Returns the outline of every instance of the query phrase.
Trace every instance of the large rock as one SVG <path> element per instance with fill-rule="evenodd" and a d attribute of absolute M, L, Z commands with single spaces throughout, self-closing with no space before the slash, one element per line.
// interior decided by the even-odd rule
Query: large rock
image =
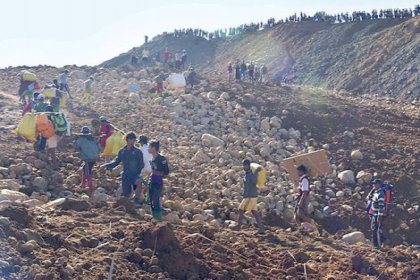
<path fill-rule="evenodd" d="M 44 191 L 46 190 L 48 185 L 48 181 L 45 178 L 41 177 L 36 177 L 33 181 L 33 183 L 32 183 L 34 187 L 38 188 L 40 190 Z"/>
<path fill-rule="evenodd" d="M 355 244 L 360 242 L 362 243 L 366 242 L 366 239 L 363 233 L 359 231 L 355 231 L 357 232 L 354 232 L 346 234 L 342 237 L 342 241 L 343 241 L 350 244 Z"/>
<path fill-rule="evenodd" d="M 18 191 L 20 188 L 20 184 L 18 180 L 12 179 L 1 179 L 0 182 L 0 189 L 7 189 L 15 191 Z"/>
<path fill-rule="evenodd" d="M 349 170 L 344 170 L 338 174 L 338 177 L 343 183 L 348 184 L 353 184 L 355 183 L 355 179 L 353 171 Z"/>
<path fill-rule="evenodd" d="M 351 153 L 351 159 L 356 160 L 361 160 L 363 159 L 363 155 L 361 151 L 359 150 L 353 150 Z"/>
<path fill-rule="evenodd" d="M 13 202 L 19 200 L 22 202 L 29 199 L 29 198 L 26 194 L 16 191 L 6 189 L 2 189 L 1 191 L 0 189 L 0 201 L 6 201 L 8 200 Z"/>
<path fill-rule="evenodd" d="M 364 171 L 359 171 L 356 176 L 357 182 L 360 184 L 369 184 L 371 182 L 373 177 L 371 173 Z"/>
<path fill-rule="evenodd" d="M 217 137 L 210 134 L 204 133 L 201 138 L 202 144 L 203 146 L 207 147 L 211 147 L 224 146 L 225 144 L 225 142 L 221 139 Z"/>
<path fill-rule="evenodd" d="M 200 150 L 198 151 L 197 152 L 192 159 L 194 161 L 201 164 L 202 163 L 206 163 L 210 161 L 211 160 L 209 156 L 204 153 L 204 152 Z"/>

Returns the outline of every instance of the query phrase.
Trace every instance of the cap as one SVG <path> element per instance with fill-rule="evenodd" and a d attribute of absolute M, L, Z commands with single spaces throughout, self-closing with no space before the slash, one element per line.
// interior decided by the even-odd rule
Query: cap
<path fill-rule="evenodd" d="M 248 159 L 244 159 L 242 163 L 244 165 L 251 165 L 251 161 Z"/>
<path fill-rule="evenodd" d="M 102 122 L 106 122 L 107 121 L 107 117 L 103 116 L 100 116 L 99 120 Z"/>
<path fill-rule="evenodd" d="M 378 179 L 374 179 L 371 183 L 372 184 L 382 184 L 382 180 Z"/>
<path fill-rule="evenodd" d="M 37 100 L 44 99 L 44 95 L 43 94 L 39 94 L 36 98 Z"/>
<path fill-rule="evenodd" d="M 81 129 L 81 133 L 84 134 L 89 134 L 90 132 L 90 128 L 87 126 L 83 126 Z"/>

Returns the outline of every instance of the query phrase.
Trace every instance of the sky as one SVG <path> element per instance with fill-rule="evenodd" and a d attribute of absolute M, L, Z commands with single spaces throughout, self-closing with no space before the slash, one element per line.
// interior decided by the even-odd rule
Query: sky
<path fill-rule="evenodd" d="M 0 0 L 0 68 L 22 65 L 51 65 L 59 67 L 72 64 L 83 65 L 96 65 L 144 43 L 144 35 L 152 37 L 165 31 L 172 31 L 176 28 L 200 28 L 211 31 L 220 28 L 237 26 L 244 23 L 264 21 L 271 17 L 279 19 L 300 11 L 310 14 L 320 11 L 331 13 L 388 8 L 411 8 L 420 3 L 420 0 L 351 0 L 205 0 L 105 0 Z"/>

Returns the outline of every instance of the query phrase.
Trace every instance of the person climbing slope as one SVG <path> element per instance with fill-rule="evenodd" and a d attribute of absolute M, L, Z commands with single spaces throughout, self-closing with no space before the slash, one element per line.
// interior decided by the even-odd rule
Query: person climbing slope
<path fill-rule="evenodd" d="M 256 169 L 254 174 L 251 169 L 251 161 L 246 158 L 243 162 L 243 170 L 245 171 L 245 175 L 243 179 L 244 192 L 243 193 L 243 199 L 239 207 L 239 211 L 238 224 L 234 229 L 239 231 L 241 229 L 244 217 L 245 212 L 251 212 L 255 218 L 257 223 L 258 229 L 257 233 L 262 235 L 265 231 L 262 221 L 262 219 L 258 211 L 257 206 L 257 201 L 258 193 L 257 182 L 258 174 L 261 170 L 260 168 Z"/>
<path fill-rule="evenodd" d="M 140 150 L 142 151 L 143 155 L 144 167 L 142 170 L 140 175 L 142 180 L 141 185 L 138 186 L 135 191 L 135 196 L 134 203 L 138 206 L 142 205 L 143 197 L 143 190 L 142 186 L 144 182 L 148 182 L 149 179 L 152 172 L 151 161 L 152 163 L 153 158 L 151 154 L 150 154 L 148 150 L 149 147 L 148 142 L 148 138 L 144 135 L 140 136 L 138 142 L 140 145 Z"/>
<path fill-rule="evenodd" d="M 370 207 L 368 213 L 370 217 L 372 234 L 372 242 L 375 247 L 380 248 L 382 244 L 385 240 L 385 236 L 384 236 L 382 227 L 386 214 L 386 198 L 384 190 L 382 188 L 382 182 L 379 178 L 372 181 L 373 190 L 368 194 L 368 198 L 372 201 L 370 201 Z"/>
<path fill-rule="evenodd" d="M 136 141 L 136 136 L 132 131 L 126 135 L 126 146 L 121 149 L 118 154 L 114 161 L 101 166 L 109 170 L 113 169 L 121 163 L 123 164 L 122 181 L 121 187 L 122 191 L 121 195 L 125 197 L 129 198 L 132 191 L 136 189 L 141 183 L 141 179 L 140 174 L 144 166 L 143 154 L 140 149 L 136 148 L 134 145 Z"/>
<path fill-rule="evenodd" d="M 84 126 L 81 130 L 82 135 L 76 140 L 76 146 L 80 152 L 80 157 L 83 161 L 82 174 L 82 181 L 81 186 L 84 187 L 88 184 L 88 190 L 91 195 L 94 191 L 94 186 L 92 176 L 93 178 L 93 168 L 96 162 L 98 161 L 100 152 L 100 147 L 96 139 L 91 135 L 89 126 Z"/>
<path fill-rule="evenodd" d="M 81 101 L 82 104 L 89 104 L 91 100 L 92 96 L 92 85 L 94 80 L 92 76 L 90 78 L 83 82 L 83 84 L 84 92 Z"/>
<path fill-rule="evenodd" d="M 302 221 L 310 224 L 315 224 L 313 220 L 309 217 L 308 204 L 309 206 L 310 185 L 309 178 L 307 175 L 307 168 L 303 165 L 298 165 L 297 170 L 299 177 L 299 182 L 297 191 L 296 202 L 295 213 L 294 218 L 299 227 L 302 225 Z"/>
<path fill-rule="evenodd" d="M 169 174 L 169 167 L 167 159 L 159 153 L 160 147 L 160 141 L 152 141 L 147 149 L 152 156 L 151 164 L 152 172 L 149 183 L 149 196 L 151 204 L 152 214 L 155 220 L 161 221 L 163 217 L 160 200 L 161 195 L 163 188 L 163 178 Z"/>

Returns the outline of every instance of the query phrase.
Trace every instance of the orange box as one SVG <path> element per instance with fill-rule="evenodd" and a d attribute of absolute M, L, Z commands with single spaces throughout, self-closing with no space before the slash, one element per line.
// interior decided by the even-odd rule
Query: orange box
<path fill-rule="evenodd" d="M 302 164 L 307 167 L 308 171 L 308 176 L 314 178 L 322 175 L 326 175 L 332 173 L 332 169 L 330 165 L 328 160 L 327 151 L 323 150 L 316 151 L 288 158 L 283 160 L 282 166 L 289 174 L 289 180 L 298 180 L 299 178 L 296 168 Z"/>

